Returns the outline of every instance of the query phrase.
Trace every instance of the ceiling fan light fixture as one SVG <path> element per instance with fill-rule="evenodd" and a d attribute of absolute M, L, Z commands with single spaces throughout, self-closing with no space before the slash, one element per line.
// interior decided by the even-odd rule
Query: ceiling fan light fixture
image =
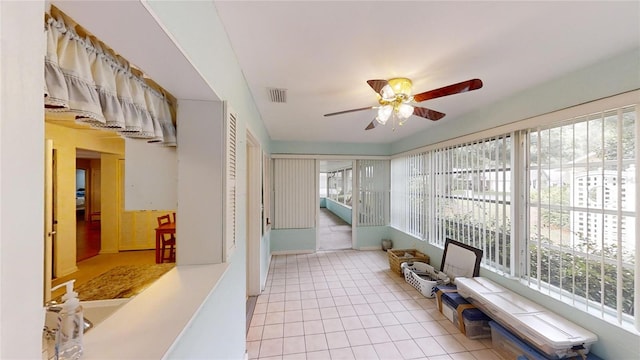
<path fill-rule="evenodd" d="M 391 105 L 386 105 L 378 107 L 378 114 L 376 118 L 376 119 L 380 124 L 384 125 L 388 121 L 391 116 L 393 112 L 393 106 Z"/>
<path fill-rule="evenodd" d="M 392 101 L 394 98 L 395 100 L 395 94 L 392 88 L 389 84 L 387 84 L 381 89 L 380 94 L 382 98 L 383 99 L 387 101 Z"/>
<path fill-rule="evenodd" d="M 410 105 L 405 103 L 398 104 L 397 111 L 399 119 L 403 122 L 412 115 L 414 111 L 414 107 Z"/>

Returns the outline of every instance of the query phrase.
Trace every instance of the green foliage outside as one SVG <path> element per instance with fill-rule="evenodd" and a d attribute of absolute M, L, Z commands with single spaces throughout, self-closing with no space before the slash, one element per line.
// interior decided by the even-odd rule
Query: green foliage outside
<path fill-rule="evenodd" d="M 631 254 L 623 254 L 623 260 L 627 264 L 619 269 L 616 264 L 617 254 L 616 246 L 606 246 L 602 249 L 589 248 L 586 244 L 577 247 L 574 251 L 566 247 L 562 248 L 558 247 L 553 248 L 543 245 L 540 249 L 540 266 L 538 271 L 537 266 L 531 266 L 529 275 L 532 279 L 540 276 L 540 280 L 580 297 L 599 303 L 603 301 L 604 305 L 613 309 L 617 309 L 617 277 L 620 271 L 622 278 L 622 313 L 634 315 L 634 264 L 626 262 L 631 261 Z M 529 247 L 531 263 L 535 265 L 538 261 L 538 245 L 532 241 Z M 603 255 L 605 260 L 601 266 Z M 543 244 L 549 240 L 543 240 Z"/>

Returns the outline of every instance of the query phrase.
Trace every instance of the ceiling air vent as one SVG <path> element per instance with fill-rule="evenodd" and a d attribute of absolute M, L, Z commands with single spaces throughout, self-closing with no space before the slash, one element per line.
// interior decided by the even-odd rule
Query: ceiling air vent
<path fill-rule="evenodd" d="M 276 103 L 286 103 L 287 94 L 287 90 L 286 89 L 274 88 L 268 88 L 269 96 L 271 102 Z"/>

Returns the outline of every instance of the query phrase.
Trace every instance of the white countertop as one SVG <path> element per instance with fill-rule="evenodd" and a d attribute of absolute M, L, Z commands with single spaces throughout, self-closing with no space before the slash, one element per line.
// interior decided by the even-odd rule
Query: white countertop
<path fill-rule="evenodd" d="M 200 308 L 204 301 L 215 288 L 228 268 L 228 263 L 211 265 L 181 265 L 169 271 L 149 287 L 84 335 L 84 359 L 160 359 L 164 357 Z"/>

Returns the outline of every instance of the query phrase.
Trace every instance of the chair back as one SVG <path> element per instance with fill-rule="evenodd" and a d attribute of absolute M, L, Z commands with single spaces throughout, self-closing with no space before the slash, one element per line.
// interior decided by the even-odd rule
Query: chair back
<path fill-rule="evenodd" d="M 165 215 L 164 215 L 157 217 L 158 225 L 159 226 L 160 226 L 171 223 L 171 218 L 169 214 Z"/>

